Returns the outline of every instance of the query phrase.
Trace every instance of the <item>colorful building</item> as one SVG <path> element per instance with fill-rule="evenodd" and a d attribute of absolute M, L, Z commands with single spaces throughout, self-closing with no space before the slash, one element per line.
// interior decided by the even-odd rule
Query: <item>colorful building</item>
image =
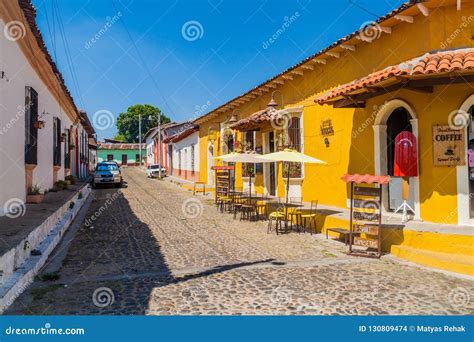
<path fill-rule="evenodd" d="M 167 143 L 170 147 L 169 160 L 169 164 L 171 167 L 168 172 L 170 176 L 176 177 L 186 181 L 196 182 L 200 180 L 199 173 L 200 166 L 199 159 L 199 127 L 191 124 L 187 129 L 176 134 L 166 139 L 163 143 Z"/>
<path fill-rule="evenodd" d="M 0 141 L 3 151 L 0 161 L 0 172 L 2 176 L 0 180 L 0 216 L 8 213 L 11 203 L 25 202 L 28 187 L 37 186 L 44 191 L 51 189 L 56 181 L 64 180 L 69 174 L 83 179 L 89 173 L 89 153 L 88 140 L 95 132 L 85 113 L 78 110 L 70 93 L 65 84 L 62 76 L 47 49 L 40 31 L 36 24 L 36 12 L 30 1 L 0 1 L 0 10 L 0 57 Z"/>
<path fill-rule="evenodd" d="M 424 2 L 410 1 L 386 15 L 339 40 L 272 78 L 195 120 L 199 128 L 200 180 L 212 185 L 214 157 L 235 149 L 250 149 L 265 153 L 288 147 L 325 161 L 326 165 L 294 165 L 290 166 L 290 197 L 302 197 L 304 201 L 319 200 L 320 206 L 335 214 L 321 215 L 318 223 L 321 230 L 336 226 L 348 227 L 347 212 L 350 197 L 348 185 L 340 180 L 344 173 L 392 175 L 390 184 L 383 188 L 383 213 L 390 217 L 401 202 L 401 178 L 394 175 L 395 137 L 402 131 L 411 132 L 417 144 L 417 175 L 409 178 L 409 203 L 414 210 L 410 224 L 387 226 L 383 234 L 384 249 L 418 262 L 437 267 L 473 274 L 472 260 L 474 227 L 474 161 L 473 153 L 474 129 L 471 120 L 473 114 L 474 98 L 473 84 L 474 80 L 474 5 L 473 1 L 429 0 Z M 257 192 L 284 197 L 286 185 L 279 164 L 268 164 L 255 168 L 252 180 Z M 242 187 L 249 180 L 237 163 L 236 174 L 236 187 Z"/>
<path fill-rule="evenodd" d="M 133 143 L 107 143 L 99 142 L 97 150 L 97 158 L 98 162 L 107 161 L 113 161 L 117 162 L 121 166 L 136 166 L 140 165 L 140 148 L 139 144 Z M 145 152 L 146 145 L 142 143 L 142 152 Z M 142 159 L 142 164 L 144 161 Z"/>

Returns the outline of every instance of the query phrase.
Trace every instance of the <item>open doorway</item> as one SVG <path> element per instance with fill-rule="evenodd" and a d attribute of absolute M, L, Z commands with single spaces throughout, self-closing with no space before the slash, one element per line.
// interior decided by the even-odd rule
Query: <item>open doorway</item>
<path fill-rule="evenodd" d="M 403 107 L 399 107 L 392 111 L 387 120 L 386 127 L 387 125 L 387 140 L 386 144 L 387 148 L 386 152 L 387 168 L 387 174 L 391 176 L 391 179 L 388 188 L 388 194 L 389 198 L 388 205 L 388 211 L 394 211 L 403 203 L 402 192 L 402 177 L 395 177 L 394 174 L 395 146 L 395 140 L 398 134 L 404 131 L 413 132 L 412 126 L 410 122 L 411 116 L 409 112 Z M 413 181 L 409 181 L 410 191 L 410 196 L 407 202 L 411 208 L 414 208 L 414 194 Z"/>

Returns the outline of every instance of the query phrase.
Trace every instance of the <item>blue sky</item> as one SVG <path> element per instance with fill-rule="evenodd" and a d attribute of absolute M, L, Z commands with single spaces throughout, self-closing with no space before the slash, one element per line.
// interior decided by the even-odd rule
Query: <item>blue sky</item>
<path fill-rule="evenodd" d="M 158 107 L 175 122 L 194 118 L 224 103 L 330 44 L 339 38 L 361 27 L 363 23 L 373 20 L 401 4 L 402 0 L 192 0 L 32 0 L 38 11 L 37 21 L 50 51 L 55 58 L 78 107 L 85 109 L 92 120 L 97 111 L 110 111 L 115 117 L 132 104 L 147 103 Z M 61 16 L 73 66 L 70 67 L 57 20 Z M 99 139 L 115 135 L 115 125 L 103 129 L 96 127 Z M 268 41 L 287 21 L 288 25 L 272 44 Z"/>

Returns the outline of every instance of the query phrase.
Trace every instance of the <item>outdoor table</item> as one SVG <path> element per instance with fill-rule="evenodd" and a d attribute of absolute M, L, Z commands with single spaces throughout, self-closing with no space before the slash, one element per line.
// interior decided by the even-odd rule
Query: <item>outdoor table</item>
<path fill-rule="evenodd" d="M 288 228 L 288 209 L 304 208 L 304 204 L 290 203 L 280 203 L 285 209 L 285 227 L 286 231 Z"/>

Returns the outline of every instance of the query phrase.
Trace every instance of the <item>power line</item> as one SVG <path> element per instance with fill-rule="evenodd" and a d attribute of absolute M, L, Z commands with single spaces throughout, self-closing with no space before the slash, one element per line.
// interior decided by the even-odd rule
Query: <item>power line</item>
<path fill-rule="evenodd" d="M 363 6 L 359 4 L 356 3 L 355 0 L 348 0 L 350 4 L 354 5 L 355 6 L 368 14 L 373 16 L 377 18 L 377 19 L 380 18 L 380 15 L 375 14 L 375 13 L 367 9 Z"/>
<path fill-rule="evenodd" d="M 77 80 L 77 76 L 75 68 L 71 54 L 67 38 L 64 27 L 57 0 L 53 0 L 52 5 L 53 3 L 53 16 L 55 16 L 58 22 L 58 27 L 63 44 L 64 49 L 67 62 L 69 64 L 69 68 L 71 75 L 72 81 L 82 108 L 85 109 L 81 91 Z"/>

